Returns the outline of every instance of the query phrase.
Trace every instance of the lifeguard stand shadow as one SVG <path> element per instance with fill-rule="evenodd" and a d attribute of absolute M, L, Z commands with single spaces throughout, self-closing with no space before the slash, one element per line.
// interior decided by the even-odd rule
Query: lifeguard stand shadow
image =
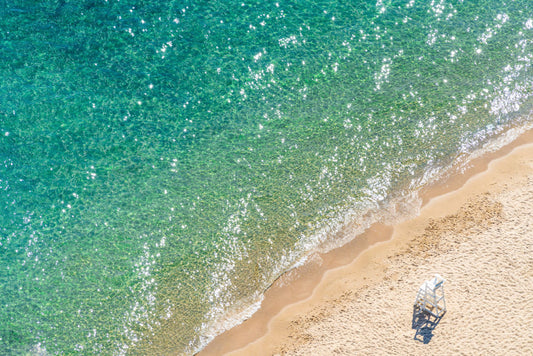
<path fill-rule="evenodd" d="M 427 281 L 420 287 L 416 297 L 413 309 L 412 328 L 416 330 L 414 339 L 425 344 L 429 343 L 433 335 L 433 331 L 436 327 L 446 312 L 446 303 L 444 297 L 444 280 L 440 275 L 436 274 L 435 277 Z"/>
<path fill-rule="evenodd" d="M 433 336 L 433 331 L 439 323 L 443 316 L 444 316 L 445 312 L 438 317 L 426 312 L 415 305 L 413 308 L 412 328 L 416 330 L 415 334 L 414 339 L 427 345 L 431 340 Z"/>

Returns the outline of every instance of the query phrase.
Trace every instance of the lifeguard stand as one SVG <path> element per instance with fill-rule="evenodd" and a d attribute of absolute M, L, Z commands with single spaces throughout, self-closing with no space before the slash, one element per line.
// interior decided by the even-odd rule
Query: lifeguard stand
<path fill-rule="evenodd" d="M 436 274 L 433 278 L 423 283 L 418 292 L 415 300 L 414 307 L 419 309 L 421 311 L 428 313 L 438 319 L 440 319 L 446 312 L 446 305 L 444 297 L 444 291 L 443 284 L 445 280 L 440 275 Z"/>

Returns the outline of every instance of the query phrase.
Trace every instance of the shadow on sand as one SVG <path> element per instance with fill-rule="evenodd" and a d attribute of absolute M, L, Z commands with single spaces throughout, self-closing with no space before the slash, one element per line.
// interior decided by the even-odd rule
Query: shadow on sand
<path fill-rule="evenodd" d="M 443 313 L 439 318 L 433 315 L 414 306 L 413 311 L 412 324 L 412 328 L 416 330 L 415 334 L 414 339 L 425 344 L 428 344 L 433 336 L 433 331 L 436 327 L 444 315 Z"/>

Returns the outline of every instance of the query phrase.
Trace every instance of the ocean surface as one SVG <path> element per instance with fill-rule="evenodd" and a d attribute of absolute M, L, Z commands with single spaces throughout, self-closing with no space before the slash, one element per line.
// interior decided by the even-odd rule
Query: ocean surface
<path fill-rule="evenodd" d="M 338 247 L 376 221 L 389 222 L 417 212 L 419 189 L 450 173 L 452 165 L 465 166 L 473 154 L 495 149 L 532 126 L 533 90 L 533 3 L 529 0 L 248 1 L 152 0 L 0 0 L 0 355 L 107 354 L 193 354 L 224 329 L 236 324 L 256 310 L 267 287 L 284 272 L 303 262 L 310 253 Z"/>

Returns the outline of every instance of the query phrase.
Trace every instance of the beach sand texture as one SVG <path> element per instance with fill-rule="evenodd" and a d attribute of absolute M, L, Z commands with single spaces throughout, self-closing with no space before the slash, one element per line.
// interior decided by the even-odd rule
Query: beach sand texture
<path fill-rule="evenodd" d="M 488 170 L 473 177 L 460 189 L 433 199 L 423 208 L 419 216 L 396 226 L 391 241 L 381 243 L 362 254 L 350 265 L 328 272 L 311 297 L 304 301 L 288 306 L 270 321 L 266 335 L 232 354 L 335 355 L 403 354 L 407 355 L 448 354 L 484 355 L 524 355 L 533 353 L 533 219 L 533 144 L 516 148 L 511 154 L 490 163 Z M 436 273 L 447 279 L 444 284 L 447 312 L 434 329 L 417 329 L 413 322 L 413 303 L 419 286 Z"/>

